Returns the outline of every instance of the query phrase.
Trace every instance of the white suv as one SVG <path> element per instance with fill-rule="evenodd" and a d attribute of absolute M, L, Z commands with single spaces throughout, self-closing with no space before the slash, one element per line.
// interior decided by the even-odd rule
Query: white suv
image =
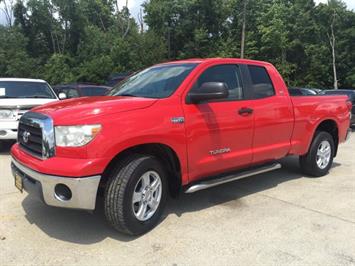
<path fill-rule="evenodd" d="M 58 98 L 47 82 L 43 80 L 33 79 L 5 78 L 0 78 L 0 142 L 3 140 L 15 140 L 17 136 L 18 121 L 23 114 L 34 107 L 50 102 L 58 100 Z"/>

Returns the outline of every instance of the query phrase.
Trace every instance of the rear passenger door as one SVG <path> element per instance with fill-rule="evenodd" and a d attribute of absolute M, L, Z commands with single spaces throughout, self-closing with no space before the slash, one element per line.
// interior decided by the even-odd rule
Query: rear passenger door
<path fill-rule="evenodd" d="M 248 84 L 248 88 L 252 90 L 253 94 L 253 101 L 252 106 L 254 118 L 253 160 L 253 163 L 259 163 L 281 158 L 285 156 L 289 152 L 291 135 L 293 130 L 294 121 L 293 110 L 290 98 L 281 88 L 277 88 L 274 84 L 278 84 L 277 82 L 273 82 L 267 70 L 264 66 L 254 65 L 247 65 L 246 78 Z"/>

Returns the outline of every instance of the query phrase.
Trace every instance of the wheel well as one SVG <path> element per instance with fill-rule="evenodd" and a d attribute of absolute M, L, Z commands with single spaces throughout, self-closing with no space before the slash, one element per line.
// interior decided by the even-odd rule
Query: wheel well
<path fill-rule="evenodd" d="M 172 197 L 176 197 L 179 193 L 181 188 L 182 181 L 181 180 L 181 167 L 180 162 L 177 155 L 173 149 L 168 146 L 164 144 L 154 143 L 144 144 L 131 147 L 121 152 L 114 157 L 108 165 L 105 170 L 102 176 L 100 183 L 101 194 L 104 189 L 109 177 L 113 170 L 116 165 L 130 154 L 138 154 L 151 155 L 157 157 L 163 164 L 167 172 L 168 176 L 169 191 Z"/>
<path fill-rule="evenodd" d="M 319 124 L 316 130 L 316 132 L 320 131 L 324 131 L 330 133 L 328 134 L 332 135 L 335 145 L 335 152 L 334 156 L 338 155 L 337 154 L 339 141 L 338 127 L 335 121 L 333 120 L 325 120 Z"/>

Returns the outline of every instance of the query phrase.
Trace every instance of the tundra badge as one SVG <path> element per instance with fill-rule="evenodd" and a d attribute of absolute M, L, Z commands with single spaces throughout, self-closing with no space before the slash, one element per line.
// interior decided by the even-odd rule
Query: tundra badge
<path fill-rule="evenodd" d="M 173 117 L 172 119 L 171 117 L 171 122 L 175 124 L 180 124 L 184 123 L 185 120 L 184 117 Z"/>
<path fill-rule="evenodd" d="M 231 152 L 231 149 L 229 148 L 221 148 L 223 149 L 213 150 L 209 152 L 211 156 L 212 155 L 217 155 Z"/>

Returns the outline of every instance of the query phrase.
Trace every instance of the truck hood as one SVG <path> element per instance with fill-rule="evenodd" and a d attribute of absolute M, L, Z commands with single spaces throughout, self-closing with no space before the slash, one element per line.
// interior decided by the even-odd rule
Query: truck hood
<path fill-rule="evenodd" d="M 34 107 L 48 103 L 55 101 L 57 101 L 57 99 L 50 99 L 30 98 L 0 98 L 0 108 L 11 109 L 21 109 L 28 110 Z"/>
<path fill-rule="evenodd" d="M 96 117 L 110 115 L 117 113 L 130 111 L 138 109 L 144 109 L 154 104 L 158 100 L 156 99 L 133 97 L 105 96 L 100 96 L 96 97 L 87 97 L 71 99 L 47 104 L 33 109 L 33 111 L 46 114 L 53 118 L 55 124 L 60 125 L 72 125 L 78 123 L 83 123 L 92 122 L 92 117 Z"/>

